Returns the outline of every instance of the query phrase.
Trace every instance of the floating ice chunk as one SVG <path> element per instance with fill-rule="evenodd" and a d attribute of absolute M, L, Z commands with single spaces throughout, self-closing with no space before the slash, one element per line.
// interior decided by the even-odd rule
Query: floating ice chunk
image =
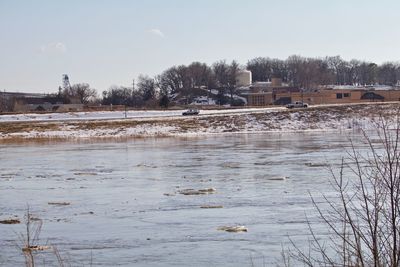
<path fill-rule="evenodd" d="M 217 230 L 229 232 L 246 232 L 249 230 L 244 226 L 236 225 L 238 226 L 222 226 L 217 228 Z"/>

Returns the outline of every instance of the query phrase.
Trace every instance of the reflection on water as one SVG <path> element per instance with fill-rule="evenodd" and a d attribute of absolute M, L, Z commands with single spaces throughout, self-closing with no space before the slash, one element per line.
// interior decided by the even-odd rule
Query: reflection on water
<path fill-rule="evenodd" d="M 56 245 L 72 265 L 90 264 L 89 260 L 92 253 L 94 265 L 177 266 L 249 266 L 253 260 L 256 266 L 262 266 L 263 261 L 272 265 L 279 257 L 282 246 L 288 243 L 288 235 L 300 242 L 305 242 L 308 232 L 304 213 L 312 221 L 318 220 L 310 202 L 309 193 L 330 193 L 327 164 L 338 165 L 347 145 L 347 136 L 334 133 L 297 134 L 230 135 L 182 139 L 176 138 L 146 139 L 115 142 L 47 143 L 14 145 L 6 144 L 0 145 L 0 218 L 18 217 L 22 220 L 28 203 L 34 216 L 44 220 L 42 240 Z M 17 233 L 24 231 L 23 225 L 0 225 L 0 265 L 13 266 L 24 263 L 22 255 L 14 246 L 17 241 Z M 235 233 L 218 231 L 219 226 L 244 225 L 249 232 Z M 182 192 L 199 192 L 212 189 L 216 191 L 196 194 L 182 194 Z M 67 202 L 71 205 L 49 205 L 48 202 Z M 51 265 L 51 257 L 45 260 Z"/>

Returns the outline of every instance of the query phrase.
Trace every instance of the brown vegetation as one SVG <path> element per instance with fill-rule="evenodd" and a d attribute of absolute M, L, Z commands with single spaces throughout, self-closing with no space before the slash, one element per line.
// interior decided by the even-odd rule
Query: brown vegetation
<path fill-rule="evenodd" d="M 7 219 L 3 220 L 0 220 L 0 224 L 20 224 L 20 220 L 18 219 Z"/>

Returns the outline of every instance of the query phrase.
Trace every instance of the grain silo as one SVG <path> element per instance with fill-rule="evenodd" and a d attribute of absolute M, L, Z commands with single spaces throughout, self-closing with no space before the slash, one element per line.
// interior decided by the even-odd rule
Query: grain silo
<path fill-rule="evenodd" d="M 242 70 L 238 72 L 236 76 L 236 86 L 238 87 L 247 86 L 251 85 L 252 81 L 252 75 L 251 71 L 247 70 Z"/>

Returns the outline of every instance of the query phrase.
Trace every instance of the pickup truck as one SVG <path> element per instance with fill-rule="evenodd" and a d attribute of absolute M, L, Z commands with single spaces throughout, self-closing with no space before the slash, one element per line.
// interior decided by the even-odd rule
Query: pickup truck
<path fill-rule="evenodd" d="M 288 104 L 285 106 L 289 109 L 296 108 L 307 108 L 308 106 L 308 104 L 306 103 L 304 103 L 300 101 L 296 101 L 296 102 Z"/>

